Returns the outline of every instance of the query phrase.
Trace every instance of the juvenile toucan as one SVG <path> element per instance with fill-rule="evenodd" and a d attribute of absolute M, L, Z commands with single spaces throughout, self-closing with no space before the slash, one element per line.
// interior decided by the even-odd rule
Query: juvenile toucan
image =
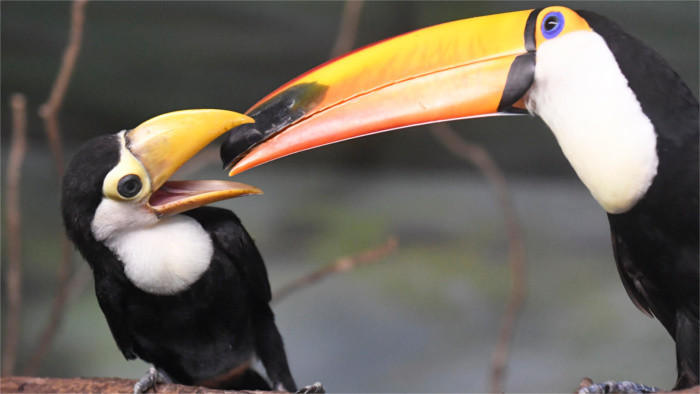
<path fill-rule="evenodd" d="M 67 234 L 93 270 L 96 296 L 119 349 L 127 359 L 139 358 L 154 365 L 150 373 L 136 385 L 135 391 L 145 391 L 159 379 L 214 388 L 261 390 L 270 389 L 268 383 L 250 367 L 255 354 L 261 360 L 274 389 L 295 391 L 296 387 L 290 372 L 282 340 L 269 305 L 271 294 L 265 266 L 253 241 L 237 217 L 229 210 L 202 206 L 223 199 L 262 192 L 254 187 L 229 181 L 168 181 L 169 177 L 190 158 L 217 137 L 234 127 L 253 120 L 235 112 L 218 110 L 191 110 L 170 113 L 153 118 L 133 129 L 95 138 L 86 143 L 73 158 L 63 180 L 62 195 L 62 214 Z"/>
<path fill-rule="evenodd" d="M 232 175 L 274 159 L 303 150 L 356 137 L 414 125 L 463 118 L 519 113 L 539 115 L 550 128 L 577 174 L 608 215 L 615 258 L 624 287 L 635 305 L 644 313 L 657 317 L 676 342 L 678 376 L 675 389 L 698 385 L 698 265 L 698 101 L 665 60 L 614 22 L 594 13 L 553 7 L 460 20 L 422 29 L 370 45 L 315 68 L 274 91 L 246 112 L 257 121 L 254 125 L 243 125 L 228 135 L 221 149 L 222 160 Z"/>

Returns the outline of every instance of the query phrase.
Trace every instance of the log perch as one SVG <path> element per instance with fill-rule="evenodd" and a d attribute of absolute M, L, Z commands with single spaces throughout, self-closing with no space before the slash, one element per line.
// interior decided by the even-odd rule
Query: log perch
<path fill-rule="evenodd" d="M 126 393 L 132 393 L 136 380 L 115 378 L 57 378 L 14 376 L 0 378 L 0 392 L 5 393 Z M 158 384 L 157 393 L 188 393 L 211 394 L 251 394 L 274 393 L 263 391 L 234 391 L 210 389 L 199 386 L 188 386 L 176 384 Z"/>
<path fill-rule="evenodd" d="M 0 393 L 118 393 L 132 393 L 136 380 L 116 378 L 59 378 L 14 376 L 0 377 Z M 184 393 L 211 394 L 256 394 L 285 393 L 277 391 L 239 391 L 211 389 L 199 386 L 190 386 L 175 384 L 158 384 L 157 393 Z M 700 393 L 700 385 L 691 388 L 673 392 L 667 390 L 660 393 Z M 586 379 L 580 387 L 584 387 Z"/>

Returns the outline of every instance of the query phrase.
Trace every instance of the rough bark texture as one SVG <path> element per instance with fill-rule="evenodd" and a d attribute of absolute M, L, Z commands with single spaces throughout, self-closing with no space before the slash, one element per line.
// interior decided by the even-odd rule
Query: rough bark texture
<path fill-rule="evenodd" d="M 136 380 L 113 378 L 51 378 L 37 377 L 12 376 L 0 378 L 0 393 L 117 393 L 132 393 Z M 157 393 L 188 393 L 211 394 L 259 394 L 280 393 L 284 392 L 214 390 L 197 386 L 189 386 L 174 384 L 160 384 L 157 388 Z M 694 387 L 672 393 L 700 393 L 700 385 Z M 581 387 L 586 385 L 584 380 Z"/>
<path fill-rule="evenodd" d="M 136 380 L 113 378 L 53 378 L 13 376 L 0 378 L 0 392 L 5 393 L 87 393 L 132 393 Z M 198 393 L 225 394 L 243 393 L 247 394 L 260 393 L 271 393 L 260 391 L 233 391 L 215 390 L 202 387 L 171 384 L 162 384 L 157 387 L 157 393 Z"/>

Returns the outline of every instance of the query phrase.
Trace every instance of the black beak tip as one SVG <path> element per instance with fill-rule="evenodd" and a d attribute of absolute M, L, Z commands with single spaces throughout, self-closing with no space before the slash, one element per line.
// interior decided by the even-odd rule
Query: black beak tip
<path fill-rule="evenodd" d="M 256 129 L 255 124 L 243 124 L 227 132 L 225 139 L 222 144 L 220 150 L 220 156 L 224 166 L 224 169 L 229 169 L 237 162 L 240 155 L 241 155 L 258 143 L 263 140 L 263 133 Z"/>

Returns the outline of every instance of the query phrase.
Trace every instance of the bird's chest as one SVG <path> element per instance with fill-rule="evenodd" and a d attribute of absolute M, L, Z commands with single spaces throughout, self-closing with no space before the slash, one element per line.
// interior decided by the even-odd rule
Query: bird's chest
<path fill-rule="evenodd" d="M 123 265 L 126 276 L 136 287 L 150 294 L 163 295 L 173 295 L 186 289 L 199 279 L 209 266 L 213 253 L 213 244 L 209 235 L 196 220 L 181 215 L 160 220 L 156 225 L 115 234 L 106 239 L 105 243 L 112 252 L 116 254 Z"/>

